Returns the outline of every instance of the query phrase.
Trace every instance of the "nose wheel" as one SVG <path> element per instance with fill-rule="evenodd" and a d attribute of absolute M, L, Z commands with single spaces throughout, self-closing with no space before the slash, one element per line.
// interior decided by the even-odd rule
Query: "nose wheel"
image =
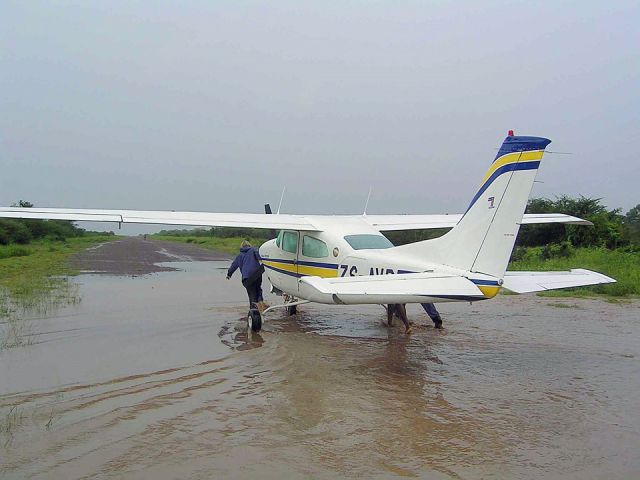
<path fill-rule="evenodd" d="M 258 309 L 253 308 L 249 310 L 247 318 L 247 323 L 248 331 L 257 332 L 261 330 L 262 326 L 262 317 Z"/>

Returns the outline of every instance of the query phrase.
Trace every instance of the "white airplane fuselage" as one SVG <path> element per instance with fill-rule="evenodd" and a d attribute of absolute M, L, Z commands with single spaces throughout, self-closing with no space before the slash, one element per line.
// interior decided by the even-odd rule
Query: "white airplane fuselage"
<path fill-rule="evenodd" d="M 265 242 L 259 250 L 269 280 L 276 289 L 293 297 L 328 304 L 338 303 L 332 295 L 322 295 L 301 279 L 306 276 L 314 276 L 325 278 L 354 277 L 429 272 L 464 277 L 478 284 L 478 296 L 470 297 L 410 295 L 400 298 L 396 296 L 364 294 L 350 297 L 349 303 L 356 304 L 387 303 L 415 303 L 483 300 L 495 296 L 500 288 L 500 279 L 485 275 L 427 262 L 413 256 L 394 252 L 392 244 L 377 230 L 364 221 L 353 218 L 346 222 L 342 217 L 330 222 L 325 218 L 309 217 L 323 231 L 306 231 L 282 230 L 276 239 Z M 366 248 L 378 245 L 382 248 Z"/>

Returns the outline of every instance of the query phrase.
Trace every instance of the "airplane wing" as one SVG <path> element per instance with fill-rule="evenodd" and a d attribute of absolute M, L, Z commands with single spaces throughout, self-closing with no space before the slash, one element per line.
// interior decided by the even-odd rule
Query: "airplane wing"
<path fill-rule="evenodd" d="M 0 212 L 0 217 L 9 218 L 50 219 L 78 221 L 114 222 L 123 223 L 153 224 L 170 225 L 230 227 L 301 230 L 310 231 L 319 231 L 308 218 L 302 215 L 278 214 L 220 213 L 194 212 L 159 211 L 113 210 L 81 209 L 1 207 Z"/>
<path fill-rule="evenodd" d="M 313 289 L 313 294 L 311 300 L 327 303 L 323 298 L 332 297 L 334 303 L 354 304 L 367 303 L 416 303 L 423 297 L 426 302 L 428 297 L 451 299 L 464 298 L 470 300 L 485 298 L 483 294 L 473 282 L 461 276 L 426 272 L 420 273 L 328 278 L 312 276 L 303 277 L 299 280 Z"/>
<path fill-rule="evenodd" d="M 231 227 L 318 231 L 323 230 L 313 225 L 313 218 L 323 219 L 322 215 L 306 216 L 302 215 L 282 214 L 222 213 L 198 212 L 117 210 L 87 209 L 0 207 L 0 218 L 56 219 L 61 220 L 173 225 L 192 226 Z M 344 219 L 354 219 L 363 220 L 380 231 L 389 231 L 423 229 L 451 228 L 457 224 L 462 217 L 462 214 L 446 214 L 442 215 L 375 215 L 353 216 L 345 215 Z M 553 214 L 525 214 L 521 224 L 558 223 L 592 225 L 588 221 L 568 215 L 551 213 Z M 326 216 L 333 220 L 341 216 Z"/>
<path fill-rule="evenodd" d="M 463 215 L 461 214 L 437 214 L 435 215 L 366 215 L 362 217 L 369 224 L 380 231 L 394 231 L 424 229 L 451 228 L 459 222 Z M 554 213 L 547 214 L 524 214 L 521 224 L 540 224 L 557 223 L 581 225 L 593 225 L 589 221 L 569 215 Z"/>
<path fill-rule="evenodd" d="M 569 271 L 549 272 L 528 272 L 520 271 L 506 272 L 503 281 L 503 287 L 516 293 L 526 293 L 590 285 L 612 283 L 617 281 L 605 275 L 585 269 L 573 269 Z"/>

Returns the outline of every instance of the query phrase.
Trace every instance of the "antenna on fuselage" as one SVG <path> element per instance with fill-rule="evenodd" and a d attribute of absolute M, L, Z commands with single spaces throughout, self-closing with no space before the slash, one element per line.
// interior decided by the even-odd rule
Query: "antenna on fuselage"
<path fill-rule="evenodd" d="M 365 204 L 363 214 L 363 216 L 366 216 L 366 213 L 368 205 L 372 191 L 372 186 L 370 186 L 369 190 Z"/>
<path fill-rule="evenodd" d="M 286 188 L 286 187 L 287 186 L 283 187 L 283 188 L 280 200 L 276 214 L 279 214 L 282 204 Z"/>

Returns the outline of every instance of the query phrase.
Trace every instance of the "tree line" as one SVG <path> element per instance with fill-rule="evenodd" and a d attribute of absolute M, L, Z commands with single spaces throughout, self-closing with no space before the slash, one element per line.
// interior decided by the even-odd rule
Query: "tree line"
<path fill-rule="evenodd" d="M 602 204 L 602 199 L 581 196 L 577 198 L 562 196 L 553 200 L 545 198 L 536 198 L 529 201 L 526 212 L 535 214 L 546 213 L 562 213 L 582 218 L 592 222 L 593 226 L 588 226 L 556 224 L 528 225 L 522 227 L 518 240 L 518 246 L 541 246 L 566 242 L 575 247 L 599 247 L 612 249 L 634 245 L 640 245 L 640 203 L 624 214 L 620 208 L 611 210 Z"/>
<path fill-rule="evenodd" d="M 203 228 L 189 229 L 182 229 L 162 230 L 156 235 L 165 236 L 188 237 L 206 237 L 229 238 L 252 238 L 266 240 L 274 239 L 278 232 L 266 229 L 227 227 L 213 227 L 207 229 Z"/>
<path fill-rule="evenodd" d="M 580 196 L 576 198 L 564 195 L 554 199 L 544 198 L 536 198 L 529 200 L 525 213 L 537 214 L 548 213 L 562 213 L 578 217 L 592 222 L 593 226 L 554 224 L 535 224 L 522 226 L 516 242 L 516 247 L 544 247 L 554 249 L 565 249 L 584 247 L 591 248 L 595 247 L 611 249 L 622 248 L 637 250 L 640 246 L 640 203 L 624 214 L 620 208 L 610 210 L 602 203 L 602 199 Z M 388 232 L 384 234 L 396 245 L 404 244 L 437 237 L 447 233 L 447 229 Z"/>

